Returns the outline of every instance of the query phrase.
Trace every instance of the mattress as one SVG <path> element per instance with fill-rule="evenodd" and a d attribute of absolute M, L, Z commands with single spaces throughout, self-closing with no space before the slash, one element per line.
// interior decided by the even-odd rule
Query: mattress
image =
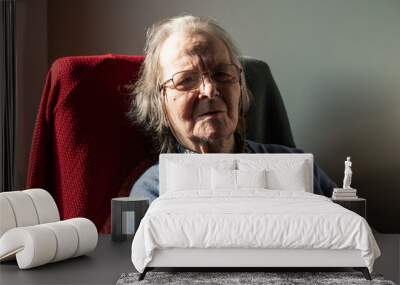
<path fill-rule="evenodd" d="M 304 249 L 359 250 L 368 269 L 372 272 L 374 260 L 379 256 L 380 252 L 369 226 L 364 218 L 334 203 L 326 197 L 306 192 L 277 190 L 255 189 L 244 189 L 230 193 L 222 192 L 220 196 L 212 195 L 199 195 L 199 191 L 169 192 L 158 198 L 152 203 L 140 225 L 132 243 L 132 261 L 136 269 L 140 272 L 151 262 L 157 250 L 171 249 Z"/>

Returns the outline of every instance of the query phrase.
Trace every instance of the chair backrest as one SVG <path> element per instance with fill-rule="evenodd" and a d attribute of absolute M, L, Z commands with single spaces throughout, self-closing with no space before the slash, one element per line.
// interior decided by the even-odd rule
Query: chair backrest
<path fill-rule="evenodd" d="M 253 101 L 250 107 L 247 117 L 247 138 L 260 143 L 268 143 L 279 144 L 291 147 L 295 147 L 295 143 L 293 139 L 292 133 L 285 106 L 279 90 L 274 80 L 268 64 L 260 60 L 248 57 L 244 57 L 241 61 L 243 66 L 247 85 L 253 95 Z"/>
<path fill-rule="evenodd" d="M 54 62 L 48 73 L 38 113 L 32 142 L 27 183 L 28 188 L 41 187 L 53 194 L 62 218 L 67 219 L 80 216 L 89 218 L 95 223 L 100 232 L 110 232 L 110 202 L 112 197 L 127 196 L 135 180 L 152 164 L 158 159 L 151 140 L 142 129 L 130 121 L 126 115 L 129 107 L 130 96 L 122 90 L 126 84 L 135 81 L 144 58 L 139 56 L 107 55 L 98 56 L 80 56 L 60 58 Z M 254 59 L 242 58 L 247 82 L 254 96 L 254 101 L 248 116 L 248 138 L 265 143 L 274 143 L 294 146 L 289 124 L 283 102 L 267 64 Z"/>

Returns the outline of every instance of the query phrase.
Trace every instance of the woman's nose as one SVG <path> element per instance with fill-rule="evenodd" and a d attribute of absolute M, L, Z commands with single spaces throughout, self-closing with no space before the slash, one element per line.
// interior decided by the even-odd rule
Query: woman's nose
<path fill-rule="evenodd" d="M 200 88 L 200 95 L 202 96 L 211 97 L 209 98 L 216 96 L 217 92 L 216 83 L 210 78 L 209 74 L 203 74 L 202 76 L 202 80 Z"/>

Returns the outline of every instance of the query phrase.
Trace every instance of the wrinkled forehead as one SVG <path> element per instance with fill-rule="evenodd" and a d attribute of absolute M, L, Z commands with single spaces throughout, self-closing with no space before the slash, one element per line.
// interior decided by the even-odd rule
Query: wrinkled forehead
<path fill-rule="evenodd" d="M 213 67 L 213 66 L 226 63 L 231 63 L 231 58 L 228 50 L 223 41 L 214 35 L 196 32 L 198 33 L 179 32 L 171 35 L 165 40 L 161 48 L 159 61 L 161 69 L 164 79 L 179 71 L 191 69 L 199 69 L 201 70 Z"/>

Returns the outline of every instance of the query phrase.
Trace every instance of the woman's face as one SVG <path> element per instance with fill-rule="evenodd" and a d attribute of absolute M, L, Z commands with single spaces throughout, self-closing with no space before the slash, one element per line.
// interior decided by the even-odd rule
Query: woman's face
<path fill-rule="evenodd" d="M 191 146 L 203 143 L 212 143 L 220 140 L 231 139 L 238 123 L 239 109 L 239 102 L 241 93 L 239 81 L 227 84 L 216 83 L 210 78 L 209 73 L 203 76 L 203 80 L 197 89 L 186 91 L 176 90 L 172 81 L 165 84 L 165 104 L 169 119 L 175 133 L 186 146 Z M 218 38 L 208 35 L 196 33 L 174 33 L 166 40 L 161 48 L 160 55 L 161 77 L 163 83 L 168 80 L 178 72 L 189 70 L 202 72 L 210 72 L 223 65 L 232 63 L 229 53 L 224 43 Z"/>

